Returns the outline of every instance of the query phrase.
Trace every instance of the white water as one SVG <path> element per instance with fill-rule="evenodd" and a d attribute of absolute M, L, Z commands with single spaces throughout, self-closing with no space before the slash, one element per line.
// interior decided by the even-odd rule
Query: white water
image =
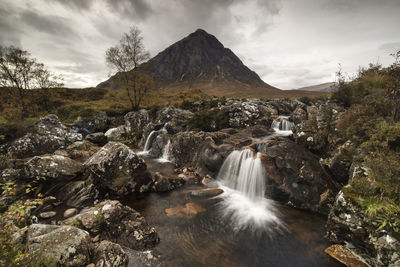
<path fill-rule="evenodd" d="M 158 134 L 159 131 L 158 131 L 152 130 L 154 131 L 151 131 L 146 140 L 143 151 L 138 152 L 137 154 L 140 155 L 145 155 L 149 154 L 153 140 L 155 139 Z M 161 130 L 162 133 L 167 133 L 167 129 L 166 128 L 168 124 L 169 123 L 166 123 Z"/>
<path fill-rule="evenodd" d="M 271 126 L 278 135 L 289 135 L 293 134 L 292 129 L 295 125 L 293 122 L 289 121 L 289 117 L 287 116 L 280 116 L 272 122 Z"/>
<path fill-rule="evenodd" d="M 255 156 L 252 150 L 246 149 L 241 151 L 233 151 L 224 162 L 218 174 L 217 178 L 224 193 L 217 196 L 223 200 L 219 203 L 223 217 L 230 220 L 235 230 L 251 229 L 255 231 L 259 229 L 273 233 L 282 228 L 282 223 L 278 217 L 278 213 L 276 209 L 273 201 L 264 197 L 266 190 L 266 183 L 267 175 L 261 161 L 259 152 Z"/>
<path fill-rule="evenodd" d="M 160 162 L 170 162 L 170 156 L 171 142 L 169 139 L 168 141 L 164 148 L 163 149 L 163 153 L 162 157 L 157 160 Z"/>

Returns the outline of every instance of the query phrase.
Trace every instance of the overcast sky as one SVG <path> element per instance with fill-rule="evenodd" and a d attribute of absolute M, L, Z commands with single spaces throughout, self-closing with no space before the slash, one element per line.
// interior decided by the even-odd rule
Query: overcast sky
<path fill-rule="evenodd" d="M 333 81 L 340 62 L 344 71 L 350 74 L 371 62 L 389 65 L 394 59 L 388 55 L 400 49 L 400 0 L 167 0 L 0 0 L 0 44 L 18 46 L 28 51 L 40 61 L 46 64 L 53 71 L 64 76 L 66 87 L 91 87 L 107 79 L 110 73 L 105 63 L 104 55 L 107 48 L 116 44 L 124 32 L 128 31 L 131 25 L 135 25 L 142 30 L 145 45 L 152 56 L 199 28 L 201 28 L 214 35 L 227 47 L 233 50 L 249 68 L 257 72 L 265 82 L 282 89 L 290 89 Z"/>

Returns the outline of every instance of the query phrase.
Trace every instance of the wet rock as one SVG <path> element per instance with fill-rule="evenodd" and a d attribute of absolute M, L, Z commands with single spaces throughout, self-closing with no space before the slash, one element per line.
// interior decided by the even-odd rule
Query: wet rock
<path fill-rule="evenodd" d="M 333 204 L 335 194 L 338 190 L 332 182 L 332 178 L 319 163 L 318 158 L 302 146 L 295 143 L 287 138 L 281 137 L 272 137 L 265 141 L 251 145 L 256 151 L 264 153 L 261 158 L 268 176 L 267 182 L 270 189 L 269 196 L 279 201 L 287 202 L 295 207 L 305 209 L 324 214 L 328 214 L 331 206 Z"/>
<path fill-rule="evenodd" d="M 340 146 L 329 161 L 329 165 L 328 166 L 336 181 L 342 184 L 347 184 L 349 180 L 349 172 L 351 164 L 351 159 L 347 154 L 344 149 L 343 146 Z"/>
<path fill-rule="evenodd" d="M 128 256 L 122 247 L 119 245 L 106 240 L 102 240 L 99 245 L 95 247 L 94 252 L 94 261 L 96 267 L 112 267 L 116 266 L 121 267 L 128 266 L 128 260 L 129 262 Z"/>
<path fill-rule="evenodd" d="M 92 184 L 90 180 L 85 181 L 73 181 L 66 184 L 61 187 L 56 193 L 57 199 L 61 200 L 71 207 L 80 208 L 92 205 L 94 201 L 99 195 L 98 191 L 94 185 Z"/>
<path fill-rule="evenodd" d="M 79 211 L 75 208 L 71 208 L 66 210 L 65 209 L 63 216 L 65 217 L 63 218 L 68 218 L 73 216 L 77 214 L 78 212 Z"/>
<path fill-rule="evenodd" d="M 152 176 L 153 181 L 151 186 L 151 190 L 157 192 L 164 192 L 173 190 L 182 186 L 185 184 L 185 180 L 182 178 L 174 176 L 165 176 L 161 174 L 158 172 L 152 174 Z"/>
<path fill-rule="evenodd" d="M 86 137 L 86 140 L 90 141 L 90 142 L 98 145 L 101 146 L 105 145 L 107 142 L 107 138 L 104 133 L 100 132 L 97 132 L 95 133 L 88 134 Z"/>
<path fill-rule="evenodd" d="M 109 140 L 116 140 L 124 138 L 126 135 L 126 130 L 124 125 L 123 125 L 107 130 L 105 134 L 104 134 L 107 138 Z"/>
<path fill-rule="evenodd" d="M 222 189 L 218 188 L 213 188 L 215 189 L 205 189 L 192 191 L 191 193 L 193 196 L 206 197 L 213 197 L 222 194 L 224 191 Z"/>
<path fill-rule="evenodd" d="M 56 212 L 54 211 L 50 211 L 46 212 L 43 212 L 39 214 L 39 217 L 43 219 L 48 219 L 53 217 L 56 216 Z"/>
<path fill-rule="evenodd" d="M 383 229 L 376 230 L 375 220 L 364 213 L 360 206 L 344 193 L 341 191 L 337 194 L 334 206 L 329 214 L 326 227 L 327 231 L 327 238 L 332 242 L 342 244 L 346 242 L 352 244 L 355 250 L 366 262 L 372 266 L 397 266 L 400 262 L 400 258 L 396 257 L 396 253 L 400 250 L 400 242 L 394 236 Z"/>
<path fill-rule="evenodd" d="M 140 251 L 130 250 L 129 252 L 128 250 L 129 261 L 130 263 L 134 263 L 135 267 L 147 267 L 151 266 L 158 267 L 163 267 L 167 266 L 165 263 L 160 260 L 160 256 L 156 255 L 155 255 L 153 251 Z"/>
<path fill-rule="evenodd" d="M 202 180 L 201 183 L 206 186 L 209 187 L 214 188 L 212 187 L 217 187 L 217 181 L 213 178 L 210 176 L 209 175 L 205 176 Z"/>
<path fill-rule="evenodd" d="M 150 121 L 150 119 L 148 111 L 144 109 L 127 113 L 124 117 L 125 121 L 125 127 L 128 133 L 129 132 L 135 131 L 139 130 L 142 130 Z"/>
<path fill-rule="evenodd" d="M 280 115 L 289 114 L 291 114 L 297 107 L 304 108 L 305 106 L 305 104 L 295 99 L 275 99 L 268 101 L 268 105 L 269 104 L 275 107 Z"/>
<path fill-rule="evenodd" d="M 324 251 L 332 257 L 349 267 L 369 267 L 372 265 L 370 265 L 365 262 L 358 256 L 353 252 L 345 247 L 341 245 L 333 245 L 329 247 Z"/>
<path fill-rule="evenodd" d="M 94 182 L 118 195 L 125 195 L 131 192 L 141 192 L 148 191 L 151 183 L 151 178 L 146 169 L 146 165 L 143 159 L 139 158 L 128 146 L 118 142 L 109 142 L 85 162 L 84 165 L 88 174 L 93 180 Z"/>
<path fill-rule="evenodd" d="M 47 156 L 36 156 L 29 160 L 26 164 L 24 170 L 26 177 L 30 179 L 34 179 L 37 177 L 43 177 L 49 182 L 67 182 L 73 179 L 82 174 L 83 170 L 82 165 L 78 162 L 71 159 L 67 157 L 56 155 L 51 155 Z"/>
<path fill-rule="evenodd" d="M 148 249 L 153 247 L 159 242 L 159 238 L 154 228 L 150 227 L 142 216 L 137 212 L 131 208 L 123 205 L 117 201 L 106 200 L 93 207 L 86 210 L 77 215 L 66 220 L 65 223 L 68 224 L 78 220 L 82 228 L 88 231 L 94 236 L 99 234 L 102 240 L 108 240 L 133 249 L 140 250 Z"/>
<path fill-rule="evenodd" d="M 206 211 L 204 207 L 199 204 L 195 203 L 186 203 L 185 206 L 178 206 L 166 209 L 165 211 L 167 216 L 169 217 L 186 218 L 191 218 L 199 213 Z"/>
<path fill-rule="evenodd" d="M 41 224 L 33 224 L 28 228 L 27 241 L 28 251 L 34 255 L 39 255 L 55 260 L 58 265 L 67 266 L 84 266 L 90 262 L 90 255 L 89 251 L 90 243 L 90 237 L 87 232 L 77 228 L 69 226 L 61 226 Z"/>

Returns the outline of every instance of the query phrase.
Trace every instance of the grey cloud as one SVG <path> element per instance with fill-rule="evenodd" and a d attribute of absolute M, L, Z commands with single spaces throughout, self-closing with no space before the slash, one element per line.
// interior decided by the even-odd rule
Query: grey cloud
<path fill-rule="evenodd" d="M 392 42 L 390 43 L 385 43 L 380 46 L 379 45 L 379 49 L 385 51 L 387 53 L 394 53 L 398 51 L 400 51 L 400 42 Z"/>

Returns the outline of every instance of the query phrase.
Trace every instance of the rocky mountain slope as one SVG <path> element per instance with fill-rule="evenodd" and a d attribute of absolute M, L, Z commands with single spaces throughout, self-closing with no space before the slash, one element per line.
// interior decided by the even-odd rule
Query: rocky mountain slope
<path fill-rule="evenodd" d="M 306 91 L 321 92 L 331 92 L 331 87 L 334 86 L 335 83 L 333 82 L 327 82 L 329 83 L 324 83 L 316 85 L 309 86 L 300 88 L 296 89 L 298 90 Z"/>

